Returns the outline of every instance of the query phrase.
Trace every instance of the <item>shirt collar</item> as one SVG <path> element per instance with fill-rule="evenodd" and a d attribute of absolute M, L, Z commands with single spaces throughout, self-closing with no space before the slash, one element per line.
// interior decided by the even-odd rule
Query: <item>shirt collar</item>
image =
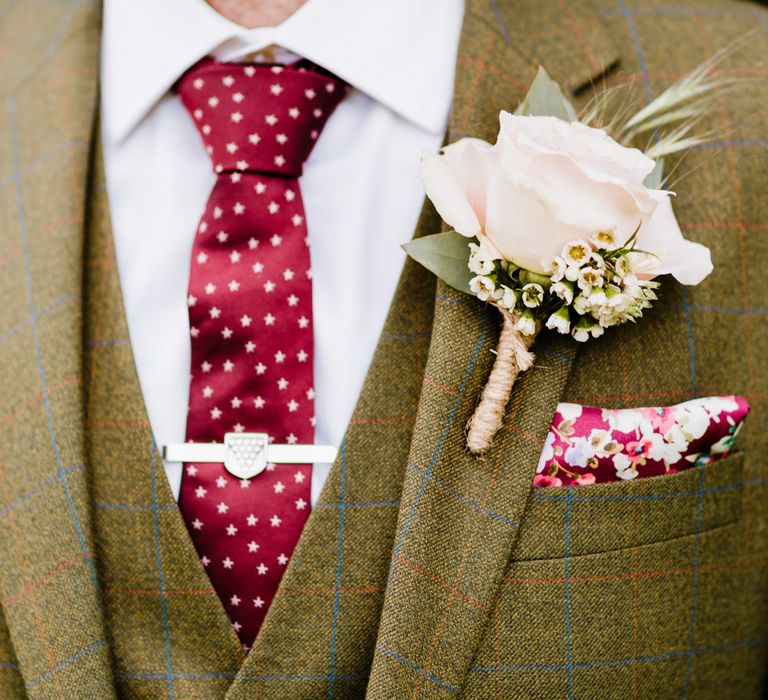
<path fill-rule="evenodd" d="M 276 27 L 249 30 L 230 22 L 201 0 L 105 0 L 102 63 L 102 87 L 106 136 L 113 144 L 121 141 L 137 126 L 179 77 L 200 58 L 212 53 L 223 60 L 237 60 L 248 54 L 275 44 L 315 62 L 405 118 L 435 134 L 445 130 L 452 96 L 455 63 L 463 15 L 463 0 L 309 0 L 295 14 Z"/>

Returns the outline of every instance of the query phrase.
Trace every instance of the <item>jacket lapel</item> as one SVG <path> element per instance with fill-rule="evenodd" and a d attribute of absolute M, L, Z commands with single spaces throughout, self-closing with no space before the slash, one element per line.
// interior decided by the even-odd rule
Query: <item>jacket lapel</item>
<path fill-rule="evenodd" d="M 464 430 L 490 369 L 499 332 L 496 312 L 438 282 L 432 337 L 404 482 L 382 616 L 367 698 L 448 696 L 458 693 L 490 616 L 501 576 L 512 550 L 524 512 L 542 445 L 575 356 L 575 342 L 553 334 L 544 334 L 536 342 L 537 364 L 517 381 L 503 427 L 488 454 L 480 460 L 467 455 Z M 539 62 L 563 85 L 573 92 L 617 63 L 617 54 L 594 15 L 574 17 L 566 3 L 549 0 L 540 4 L 469 2 L 460 51 L 449 141 L 468 135 L 495 140 L 499 109 L 513 110 L 525 93 Z"/>
<path fill-rule="evenodd" d="M 84 445 L 82 367 L 82 248 L 91 137 L 96 113 L 99 31 L 99 11 L 95 3 L 68 1 L 46 6 L 45 12 L 26 3 L 14 3 L 4 11 L 1 34 L 4 51 L 0 59 L 0 162 L 3 167 L 0 214 L 0 295 L 4 299 L 0 330 L 2 393 L 0 455 L 0 599 L 29 696 L 86 697 L 114 697 L 114 686 L 102 615 L 100 590 L 94 561 L 88 472 Z"/>

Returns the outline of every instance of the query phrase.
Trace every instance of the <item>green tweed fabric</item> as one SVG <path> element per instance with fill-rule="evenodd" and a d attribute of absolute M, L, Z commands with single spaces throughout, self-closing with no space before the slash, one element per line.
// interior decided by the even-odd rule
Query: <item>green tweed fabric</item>
<path fill-rule="evenodd" d="M 105 607 L 107 636 L 114 655 L 116 681 L 120 697 L 223 697 L 231 685 L 230 697 L 316 697 L 332 681 L 335 693 L 352 697 L 363 696 L 373 650 L 406 461 L 429 342 L 434 301 L 434 279 L 415 263 L 407 266 L 343 447 L 341 461 L 310 518 L 254 647 L 245 662 L 241 646 L 200 563 L 171 492 L 150 431 L 135 370 L 123 312 L 101 168 L 97 160 L 86 256 L 87 417 L 89 456 L 93 477 L 93 512 L 98 567 Z M 439 219 L 428 209 L 419 230 L 432 231 L 439 227 Z M 403 376 L 402 359 L 405 353 L 414 372 Z M 344 563 L 344 583 L 338 577 L 339 560 Z M 334 665 L 357 670 L 334 672 Z"/>
<path fill-rule="evenodd" d="M 116 696 L 110 651 L 106 641 L 94 547 L 84 426 L 83 369 L 82 250 L 89 157 L 97 97 L 99 18 L 93 7 L 80 2 L 21 3 L 0 3 L 0 296 L 3 300 L 0 310 L 0 426 L 0 602 L 9 633 L 0 637 L 9 654 L 0 659 L 5 697 L 108 698 Z"/>
<path fill-rule="evenodd" d="M 95 0 L 0 0 L 0 255 L 0 513 L 0 697 L 7 698 L 521 698 L 762 698 L 768 642 L 768 424 L 768 281 L 759 264 L 768 261 L 768 117 L 759 110 L 767 101 L 768 13 L 755 5 L 727 0 L 591 0 L 572 4 L 562 0 L 468 0 L 449 137 L 496 135 L 498 110 L 515 108 L 540 63 L 583 104 L 593 93 L 592 83 L 632 81 L 639 104 L 750 30 L 716 69 L 723 75 L 748 79 L 748 89 L 720 97 L 705 123 L 717 131 L 717 140 L 668 165 L 678 173 L 676 212 L 686 236 L 711 246 L 716 272 L 699 287 L 684 289 L 667 281 L 657 307 L 637 326 L 615 329 L 584 347 L 552 335 L 537 340 L 537 364 L 519 380 L 494 447 L 482 461 L 466 456 L 462 435 L 492 361 L 498 318 L 478 302 L 444 287 L 416 265 L 407 264 L 344 443 L 251 653 L 245 659 L 195 553 L 169 489 L 150 430 L 131 353 L 115 260 L 96 123 L 99 9 Z M 717 463 L 660 479 L 531 491 L 532 476 L 556 403 L 561 400 L 613 407 L 675 403 L 692 397 L 733 393 L 745 394 L 754 407 L 736 453 Z M 427 206 L 416 233 L 434 232 L 440 223 Z"/>

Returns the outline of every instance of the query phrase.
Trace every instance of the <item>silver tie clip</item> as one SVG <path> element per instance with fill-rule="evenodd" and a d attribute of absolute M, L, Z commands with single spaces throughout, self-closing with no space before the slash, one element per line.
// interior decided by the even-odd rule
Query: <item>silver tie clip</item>
<path fill-rule="evenodd" d="M 334 446 L 312 445 L 269 444 L 269 436 L 265 433 L 225 433 L 224 443 L 180 443 L 164 445 L 162 449 L 163 460 L 171 462 L 212 463 L 223 463 L 228 472 L 239 479 L 250 479 L 262 472 L 268 463 L 279 464 L 298 464 L 331 463 L 335 461 L 338 450 Z"/>

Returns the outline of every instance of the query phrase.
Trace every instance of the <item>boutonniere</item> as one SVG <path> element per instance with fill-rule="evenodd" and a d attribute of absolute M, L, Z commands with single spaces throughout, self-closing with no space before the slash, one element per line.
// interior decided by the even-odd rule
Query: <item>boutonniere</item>
<path fill-rule="evenodd" d="M 497 432 L 516 377 L 534 364 L 531 348 L 539 331 L 567 334 L 580 343 L 598 337 L 612 326 L 637 321 L 656 299 L 657 277 L 670 274 L 682 285 L 698 285 L 713 269 L 708 248 L 683 238 L 672 208 L 672 192 L 663 188 L 663 157 L 706 141 L 708 136 L 693 133 L 717 82 L 709 76 L 710 62 L 682 79 L 633 116 L 605 119 L 611 91 L 599 95 L 580 115 L 542 68 L 516 113 L 501 112 L 499 136 L 495 144 L 467 137 L 445 147 L 438 155 L 424 153 L 421 171 L 427 195 L 452 231 L 415 239 L 404 246 L 407 253 L 453 287 L 494 306 L 501 313 L 502 325 L 494 366 L 467 430 L 467 446 L 472 455 L 485 453 Z M 643 139 L 649 143 L 644 150 L 632 146 Z"/>

